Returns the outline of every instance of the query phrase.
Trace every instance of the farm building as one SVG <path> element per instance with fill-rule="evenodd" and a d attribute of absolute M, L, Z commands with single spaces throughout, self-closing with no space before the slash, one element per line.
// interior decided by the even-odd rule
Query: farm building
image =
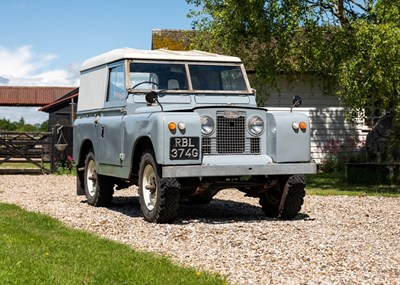
<path fill-rule="evenodd" d="M 56 132 L 56 125 L 51 125 L 48 132 L 13 132 L 4 130 L 0 130 L 0 166 L 4 163 L 10 164 L 24 162 L 31 164 L 35 168 L 21 169 L 5 169 L 0 167 L 0 173 L 46 173 L 54 171 L 57 160 L 57 153 L 54 146 L 58 141 L 58 137 L 60 136 L 60 132 Z M 58 100 L 61 97 L 66 94 L 70 94 L 76 88 L 72 87 L 37 87 L 15 86 L 0 86 L 0 106 L 13 108 L 22 107 L 42 107 Z M 43 162 L 51 162 L 51 168 L 50 170 L 43 166 Z"/>
<path fill-rule="evenodd" d="M 49 130 L 53 127 L 63 125 L 63 126 L 72 127 L 75 118 L 76 110 L 76 106 L 78 98 L 79 93 L 79 88 L 75 88 L 62 96 L 40 108 L 39 111 L 49 113 Z"/>
<path fill-rule="evenodd" d="M 74 88 L 73 90 L 67 93 L 56 100 L 40 108 L 39 111 L 49 113 L 49 121 L 48 126 L 49 130 L 58 129 L 58 134 L 57 134 L 59 141 L 67 144 L 64 155 L 68 156 L 72 156 L 73 142 L 73 123 L 75 118 L 76 110 L 76 106 L 78 98 L 79 92 L 79 88 Z"/>

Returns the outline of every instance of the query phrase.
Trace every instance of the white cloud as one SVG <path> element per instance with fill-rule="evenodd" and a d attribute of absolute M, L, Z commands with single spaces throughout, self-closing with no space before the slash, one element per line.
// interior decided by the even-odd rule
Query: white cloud
<path fill-rule="evenodd" d="M 30 51 L 31 47 L 29 46 L 23 46 L 14 51 L 11 51 L 4 48 L 0 48 L 0 63 L 1 61 L 0 70 L 0 75 L 6 77 L 25 76 L 32 72 L 34 68 L 33 63 L 31 58 L 32 56 Z"/>
<path fill-rule="evenodd" d="M 58 56 L 51 54 L 38 54 L 33 51 L 32 46 L 23 46 L 16 49 L 8 49 L 0 46 L 0 85 L 17 86 L 79 86 L 79 64 L 70 64 L 64 68 L 54 69 L 49 68 L 50 64 L 56 60 Z M 19 121 L 22 116 L 26 123 L 34 124 L 43 122 L 48 119 L 48 114 L 43 112 L 39 112 L 37 107 L 0 107 L 0 119 L 6 119 L 12 121 Z"/>
<path fill-rule="evenodd" d="M 79 72 L 76 64 L 72 64 L 64 68 L 54 69 L 48 69 L 50 63 L 57 59 L 57 56 L 52 54 L 38 54 L 32 51 L 32 46 L 26 45 L 13 50 L 2 47 L 0 47 L 0 79 L 0 85 L 21 86 L 79 86 Z"/>

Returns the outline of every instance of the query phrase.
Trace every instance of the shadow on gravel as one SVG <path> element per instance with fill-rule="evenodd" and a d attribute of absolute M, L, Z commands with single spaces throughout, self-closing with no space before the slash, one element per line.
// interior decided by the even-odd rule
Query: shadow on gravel
<path fill-rule="evenodd" d="M 178 224 L 199 223 L 216 224 L 220 224 L 242 222 L 267 221 L 280 221 L 284 222 L 297 221 L 309 221 L 313 220 L 307 214 L 299 213 L 297 216 L 290 220 L 279 220 L 275 218 L 267 218 L 260 207 L 245 203 L 217 199 L 213 199 L 211 203 L 206 205 L 195 205 L 185 202 L 181 203 L 179 215 L 175 223 Z"/>
<path fill-rule="evenodd" d="M 142 217 L 142 213 L 140 209 L 139 197 L 138 196 L 135 196 L 131 197 L 114 197 L 111 205 L 107 207 L 110 210 L 118 212 L 133 218 Z"/>
<path fill-rule="evenodd" d="M 139 199 L 137 196 L 129 197 L 120 197 L 116 196 L 118 197 L 113 197 L 113 199 L 111 205 L 107 206 L 106 208 L 113 211 L 126 215 L 133 218 L 142 217 L 142 214 L 140 208 Z M 82 200 L 81 203 L 86 203 L 87 205 L 87 200 Z"/>
<path fill-rule="evenodd" d="M 181 202 L 179 213 L 176 223 L 179 224 L 196 223 L 219 224 L 224 223 L 247 222 L 259 221 L 267 219 L 260 207 L 245 203 L 233 201 L 214 199 L 208 204 L 202 205 L 194 204 L 184 201 Z"/>
<path fill-rule="evenodd" d="M 227 200 L 213 199 L 210 203 L 201 205 L 197 204 L 193 204 L 183 200 L 180 205 L 178 216 L 173 224 L 190 224 L 195 223 L 218 224 L 223 224 L 241 222 L 268 221 L 279 221 L 279 220 L 265 217 L 261 207 L 252 205 L 251 204 Z M 106 208 L 133 218 L 141 218 L 142 214 L 140 209 L 140 205 L 138 196 L 125 197 L 117 197 L 119 196 L 113 198 L 112 204 Z M 293 219 L 290 221 L 308 221 L 313 220 L 306 214 L 300 213 Z M 83 203 L 87 203 L 86 201 L 82 201 Z"/>

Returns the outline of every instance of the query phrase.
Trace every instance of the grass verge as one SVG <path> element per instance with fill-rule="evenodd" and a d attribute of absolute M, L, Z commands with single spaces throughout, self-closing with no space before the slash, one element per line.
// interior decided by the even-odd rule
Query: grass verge
<path fill-rule="evenodd" d="M 93 234 L 67 228 L 61 222 L 41 214 L 28 212 L 14 205 L 0 203 L 0 257 L 0 284 L 7 284 L 142 284 L 152 285 L 161 284 L 227 284 L 226 280 L 218 275 L 198 271 L 194 269 L 181 267 L 172 263 L 168 258 L 148 253 L 138 252 L 125 245 L 99 238 Z"/>
<path fill-rule="evenodd" d="M 400 197 L 400 189 L 398 185 L 356 185 L 344 183 L 341 175 L 336 173 L 320 173 L 313 175 L 306 175 L 306 180 L 307 186 L 306 188 L 307 194 L 314 195 L 338 195 L 361 196 L 391 196 Z"/>
<path fill-rule="evenodd" d="M 3 163 L 0 165 L 0 169 L 37 169 L 38 167 L 32 163 L 24 162 L 11 163 L 5 162 L 7 163 Z M 50 163 L 46 162 L 45 163 L 41 163 L 39 160 L 38 163 L 48 169 L 50 169 Z"/>

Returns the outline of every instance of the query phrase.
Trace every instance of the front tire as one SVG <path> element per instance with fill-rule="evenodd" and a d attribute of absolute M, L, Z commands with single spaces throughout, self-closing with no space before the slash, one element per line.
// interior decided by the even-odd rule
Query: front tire
<path fill-rule="evenodd" d="M 305 188 L 306 184 L 303 175 L 292 175 L 292 176 L 281 178 L 278 187 L 273 188 L 262 194 L 261 194 L 259 202 L 262 207 L 262 209 L 267 217 L 275 218 L 290 219 L 294 218 L 300 211 L 304 201 L 305 192 Z M 282 196 L 285 189 L 289 190 L 288 191 L 284 206 L 283 205 L 282 213 L 279 213 L 279 208 Z"/>
<path fill-rule="evenodd" d="M 96 166 L 95 157 L 93 151 L 89 151 L 86 157 L 85 162 L 84 178 L 85 184 L 85 193 L 87 200 L 88 204 L 93 206 L 100 207 L 109 205 L 111 203 L 113 194 L 114 193 L 113 186 L 114 186 L 109 177 L 97 174 L 96 170 Z"/>
<path fill-rule="evenodd" d="M 180 192 L 179 193 L 180 186 L 176 179 L 172 178 L 162 178 L 160 174 L 160 168 L 156 162 L 152 151 L 146 151 L 142 156 L 139 168 L 139 199 L 144 218 L 147 222 L 160 223 L 165 223 L 172 222 L 177 216 L 179 206 Z"/>

